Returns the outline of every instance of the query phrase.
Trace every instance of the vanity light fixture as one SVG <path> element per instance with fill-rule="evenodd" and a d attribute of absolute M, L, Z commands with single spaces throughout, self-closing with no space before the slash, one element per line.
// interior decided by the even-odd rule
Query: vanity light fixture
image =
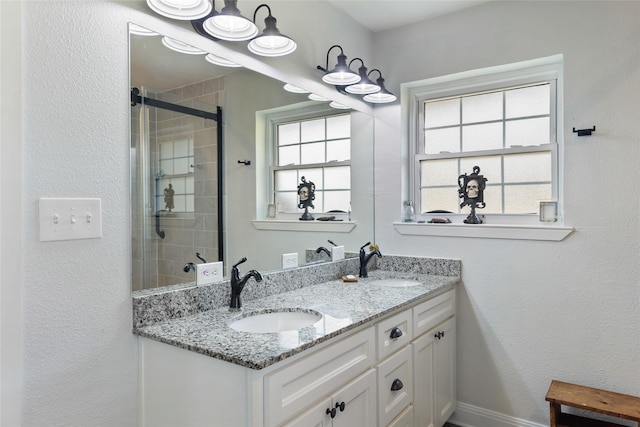
<path fill-rule="evenodd" d="M 212 10 L 212 3 L 208 0 L 147 0 L 148 6 L 155 12 L 166 17 L 179 20 L 192 20 L 201 18 L 208 15 Z"/>
<path fill-rule="evenodd" d="M 352 62 L 357 60 L 361 62 L 361 66 L 359 70 L 360 81 L 354 84 L 346 86 L 345 91 L 351 94 L 361 95 L 365 95 L 377 92 L 381 90 L 380 86 L 368 78 L 367 69 L 364 64 L 363 60 L 360 58 L 355 58 L 349 62 L 349 67 Z"/>
<path fill-rule="evenodd" d="M 380 87 L 380 91 L 373 93 L 368 94 L 363 97 L 365 101 L 373 103 L 387 103 L 394 102 L 397 98 L 396 96 L 387 90 L 384 86 L 384 79 L 379 69 L 373 69 L 369 74 L 375 71 L 379 72 L 379 77 L 376 81 Z"/>
<path fill-rule="evenodd" d="M 309 91 L 291 84 L 289 83 L 288 83 L 284 85 L 284 89 L 289 92 L 294 93 L 299 93 L 303 94 L 305 93 L 309 93 Z"/>
<path fill-rule="evenodd" d="M 205 60 L 215 65 L 233 68 L 242 67 L 242 65 L 236 63 L 214 54 L 210 53 L 205 56 Z"/>
<path fill-rule="evenodd" d="M 334 45 L 327 51 L 326 64 L 324 68 L 319 65 L 316 68 L 326 73 L 321 79 L 326 83 L 339 86 L 351 85 L 360 81 L 360 75 L 352 71 L 346 63 L 347 58 L 341 46 L 337 45 Z M 340 53 L 337 57 L 337 64 L 332 70 L 328 70 L 329 59 L 329 55 L 332 49 L 336 48 L 336 47 L 340 49 Z"/>
<path fill-rule="evenodd" d="M 254 12 L 253 21 L 255 25 L 257 11 L 262 7 L 266 7 L 268 11 L 268 15 L 265 19 L 265 28 L 261 34 L 251 39 L 248 45 L 248 49 L 253 53 L 257 55 L 270 57 L 283 56 L 291 53 L 296 50 L 297 45 L 293 39 L 281 33 L 276 26 L 277 20 L 272 16 L 270 7 L 266 4 L 261 4 Z"/>
<path fill-rule="evenodd" d="M 164 36 L 162 39 L 162 44 L 167 47 L 177 52 L 185 54 L 200 55 L 206 54 L 207 52 L 198 48 L 192 46 L 174 39 Z"/>
<path fill-rule="evenodd" d="M 242 15 L 240 11 L 237 7 L 237 0 L 224 0 L 225 5 L 219 13 L 212 11 L 202 24 L 205 31 L 212 36 L 220 40 L 235 41 L 243 41 L 253 39 L 258 33 L 258 28 L 252 21 Z"/>

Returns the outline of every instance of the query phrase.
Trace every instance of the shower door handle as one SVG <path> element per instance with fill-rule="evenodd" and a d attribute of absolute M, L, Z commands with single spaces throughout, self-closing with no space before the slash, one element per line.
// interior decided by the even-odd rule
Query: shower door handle
<path fill-rule="evenodd" d="M 155 216 L 155 230 L 158 236 L 162 239 L 166 238 L 165 237 L 165 232 L 160 229 L 160 211 L 156 211 Z"/>

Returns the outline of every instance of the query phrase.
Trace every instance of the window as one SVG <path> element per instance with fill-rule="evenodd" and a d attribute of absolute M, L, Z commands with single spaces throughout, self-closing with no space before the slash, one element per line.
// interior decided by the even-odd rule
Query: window
<path fill-rule="evenodd" d="M 558 146 L 557 130 L 558 126 L 558 83 L 561 77 L 561 64 L 555 56 L 553 61 L 542 64 L 537 61 L 449 76 L 413 86 L 410 90 L 413 102 L 411 114 L 414 130 L 410 141 L 414 159 L 412 163 L 413 195 L 418 213 L 426 216 L 435 211 L 468 215 L 469 207 L 460 208 L 461 199 L 458 194 L 458 176 L 471 173 L 476 165 L 480 168 L 480 174 L 487 179 L 484 195 L 485 208 L 477 210 L 475 214 L 491 216 L 491 223 L 529 223 L 538 222 L 539 201 L 560 200 Z"/>
<path fill-rule="evenodd" d="M 315 184 L 314 212 L 346 211 L 350 211 L 351 189 L 351 131 L 349 114 L 338 115 L 326 115 L 288 121 L 284 119 L 274 123 L 273 153 L 274 163 L 272 167 L 273 190 L 273 199 L 277 205 L 277 214 L 290 214 L 299 213 L 297 190 L 302 178 Z"/>
<path fill-rule="evenodd" d="M 194 176 L 193 172 L 194 158 L 194 145 L 193 138 L 185 138 L 187 139 L 173 140 L 159 143 L 159 172 L 157 177 L 156 204 L 158 210 L 166 208 L 166 190 L 173 191 L 173 204 L 172 211 L 177 212 L 194 212 Z"/>

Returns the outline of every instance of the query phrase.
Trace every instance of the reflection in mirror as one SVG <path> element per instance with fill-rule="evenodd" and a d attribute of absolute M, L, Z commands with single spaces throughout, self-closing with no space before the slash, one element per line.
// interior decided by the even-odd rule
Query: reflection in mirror
<path fill-rule="evenodd" d="M 246 256 L 250 267 L 267 271 L 281 268 L 281 254 L 298 252 L 301 265 L 307 256 L 310 261 L 329 260 L 314 251 L 332 239 L 353 253 L 364 241 L 373 240 L 373 118 L 362 113 L 333 110 L 351 116 L 351 187 L 356 191 L 341 204 L 340 210 L 353 210 L 353 222 L 350 213 L 334 215 L 351 227 L 299 229 L 297 223 L 302 210 L 287 217 L 277 200 L 288 197 L 285 193 L 276 194 L 270 185 L 277 170 L 290 173 L 297 168 L 286 164 L 273 168 L 273 154 L 267 153 L 267 119 L 269 115 L 313 110 L 318 105 L 304 94 L 284 92 L 283 83 L 245 68 L 219 66 L 205 59 L 207 53 L 185 54 L 172 51 L 163 44 L 161 35 L 144 36 L 131 33 L 130 38 L 130 87 L 139 89 L 139 97 L 131 109 L 131 203 L 133 263 L 132 286 L 134 291 L 180 284 L 193 284 L 195 277 L 187 264 L 225 260 L 225 267 Z M 187 108 L 185 113 L 154 106 L 159 101 Z M 196 115 L 192 109 L 215 115 L 220 108 L 223 121 Z M 282 224 L 275 228 L 258 225 L 269 221 Z M 314 212 L 321 217 L 328 214 L 320 209 Z M 268 218 L 269 205 L 276 218 Z M 250 159 L 251 165 L 239 164 Z M 293 189 L 300 181 L 296 178 Z"/>

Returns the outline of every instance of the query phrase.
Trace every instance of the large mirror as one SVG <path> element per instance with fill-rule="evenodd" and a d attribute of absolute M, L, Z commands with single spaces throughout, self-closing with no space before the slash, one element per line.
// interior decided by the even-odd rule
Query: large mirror
<path fill-rule="evenodd" d="M 162 35 L 140 35 L 130 31 L 130 85 L 132 89 L 131 127 L 132 287 L 136 291 L 193 283 L 195 276 L 188 264 L 224 260 L 225 272 L 241 258 L 248 257 L 246 268 L 268 271 L 282 269 L 282 254 L 298 253 L 298 263 L 329 261 L 329 256 L 319 248 L 331 249 L 331 242 L 344 246 L 347 253 L 354 253 L 368 241 L 373 241 L 373 117 L 362 112 L 329 108 L 329 102 L 310 101 L 308 94 L 292 93 L 283 89 L 285 83 L 247 68 L 219 66 L 205 60 L 205 55 L 179 53 L 165 46 Z M 302 176 L 316 185 L 315 208 L 308 210 L 315 220 L 302 222 L 297 189 Z"/>

